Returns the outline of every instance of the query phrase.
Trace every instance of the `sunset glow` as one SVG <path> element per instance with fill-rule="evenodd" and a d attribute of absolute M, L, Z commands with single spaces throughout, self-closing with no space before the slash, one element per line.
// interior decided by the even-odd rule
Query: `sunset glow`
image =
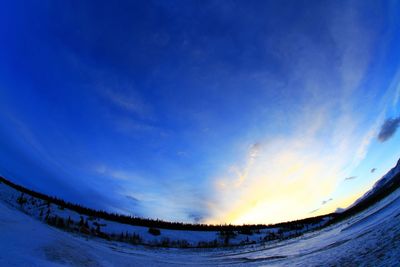
<path fill-rule="evenodd" d="M 400 156 L 400 135 L 396 132 L 400 122 L 400 26 L 399 5 L 397 1 L 316 2 L 306 6 L 298 0 L 286 5 L 277 1 L 129 1 L 117 4 L 109 2 L 75 5 L 67 2 L 41 1 L 20 6 L 11 2 L 0 13 L 0 174 L 20 184 L 41 192 L 94 208 L 148 218 L 195 223 L 228 224 L 275 223 L 326 214 L 349 206 L 395 164 Z"/>

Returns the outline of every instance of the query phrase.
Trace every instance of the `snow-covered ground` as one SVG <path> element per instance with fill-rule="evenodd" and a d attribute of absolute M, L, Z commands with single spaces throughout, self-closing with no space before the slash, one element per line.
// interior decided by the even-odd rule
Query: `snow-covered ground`
<path fill-rule="evenodd" d="M 257 266 L 261 265 L 276 266 L 400 266 L 400 189 L 363 212 L 349 219 L 323 229 L 309 233 L 297 238 L 289 239 L 284 241 L 230 248 L 206 249 L 182 249 L 172 248 L 166 249 L 137 246 L 95 238 L 86 238 L 81 235 L 67 232 L 51 227 L 21 211 L 16 207 L 5 201 L 0 201 L 0 266 L 157 266 L 172 265 L 176 266 L 199 265 L 205 266 L 214 265 L 244 265 Z"/>
<path fill-rule="evenodd" d="M 97 228 L 102 232 L 109 236 L 114 235 L 117 240 L 119 236 L 127 233 L 131 235 L 135 234 L 141 238 L 140 243 L 154 246 L 159 245 L 164 241 L 168 240 L 168 247 L 181 247 L 177 244 L 186 244 L 190 247 L 198 247 L 199 243 L 206 244 L 213 244 L 214 242 L 219 246 L 225 246 L 225 238 L 221 236 L 219 231 L 193 231 L 160 229 L 160 235 L 156 236 L 149 233 L 148 227 L 137 226 L 86 216 L 65 208 L 60 208 L 57 204 L 48 203 L 44 200 L 32 197 L 17 190 L 3 183 L 0 183 L 0 200 L 17 209 L 39 220 L 44 221 L 46 216 L 52 217 L 63 218 L 64 223 L 68 220 L 72 220 L 72 228 L 78 229 L 78 223 L 82 220 L 87 222 L 88 228 L 93 231 Z M 250 235 L 242 234 L 236 231 L 235 236 L 229 237 L 229 245 L 234 245 L 258 243 L 263 242 L 264 237 L 274 235 L 278 236 L 279 229 L 281 237 L 285 238 L 306 232 L 321 227 L 329 221 L 330 217 L 326 216 L 320 223 L 308 224 L 301 229 L 294 230 L 282 229 L 275 227 L 271 227 L 259 229 Z M 24 197 L 24 203 L 22 206 L 17 199 Z"/>

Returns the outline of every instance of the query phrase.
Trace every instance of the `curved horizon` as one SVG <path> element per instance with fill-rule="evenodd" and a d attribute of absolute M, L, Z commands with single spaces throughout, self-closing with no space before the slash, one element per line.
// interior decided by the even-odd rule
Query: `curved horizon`
<path fill-rule="evenodd" d="M 271 1 L 238 2 L 192 1 L 171 4 L 160 1 L 107 3 L 90 1 L 78 4 L 48 1 L 37 3 L 3 3 L 0 12 L 0 168 L 0 175 L 35 191 L 100 210 L 168 221 L 210 224 L 272 224 L 328 214 L 347 207 L 369 190 L 400 158 L 400 137 L 397 132 L 400 121 L 400 49 L 399 2 L 356 1 L 347 3 L 290 1 L 289 5 Z"/>

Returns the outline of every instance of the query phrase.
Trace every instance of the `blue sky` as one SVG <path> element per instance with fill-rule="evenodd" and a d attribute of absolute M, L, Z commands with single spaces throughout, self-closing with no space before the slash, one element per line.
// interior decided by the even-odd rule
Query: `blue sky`
<path fill-rule="evenodd" d="M 268 223 L 301 218 L 333 211 L 349 204 L 362 194 L 398 160 L 400 139 L 396 131 L 399 119 L 400 51 L 398 45 L 400 40 L 399 3 L 395 1 L 238 1 L 131 1 L 115 3 L 99 1 L 43 1 L 32 3 L 16 2 L 0 4 L 0 173 L 14 181 L 39 191 L 92 207 L 154 218 L 192 222 L 223 223 Z M 383 123 L 389 119 L 387 139 L 377 139 Z"/>

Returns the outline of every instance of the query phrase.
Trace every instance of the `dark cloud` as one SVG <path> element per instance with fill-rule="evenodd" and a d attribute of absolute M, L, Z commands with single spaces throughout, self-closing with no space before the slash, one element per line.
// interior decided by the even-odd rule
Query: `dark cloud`
<path fill-rule="evenodd" d="M 352 180 L 358 177 L 356 176 L 349 176 L 351 177 L 347 177 L 343 180 L 347 181 L 345 180 Z"/>
<path fill-rule="evenodd" d="M 324 205 L 329 202 L 333 200 L 334 199 L 330 198 L 327 200 L 322 201 L 322 205 Z"/>
<path fill-rule="evenodd" d="M 197 213 L 192 213 L 187 216 L 196 223 L 199 223 L 204 219 L 202 215 Z"/>
<path fill-rule="evenodd" d="M 334 199 L 330 198 L 326 200 L 324 200 L 322 201 L 321 206 L 324 205 L 333 200 Z M 320 210 L 320 208 L 316 208 L 318 209 L 313 210 L 310 212 L 308 213 L 310 214 L 314 213 Z"/>
<path fill-rule="evenodd" d="M 378 135 L 378 139 L 380 142 L 384 142 L 391 138 L 395 133 L 400 123 L 400 117 L 393 119 L 387 119 L 383 124 Z"/>
<path fill-rule="evenodd" d="M 371 173 L 374 173 L 376 170 L 376 168 L 372 168 L 371 171 Z"/>

